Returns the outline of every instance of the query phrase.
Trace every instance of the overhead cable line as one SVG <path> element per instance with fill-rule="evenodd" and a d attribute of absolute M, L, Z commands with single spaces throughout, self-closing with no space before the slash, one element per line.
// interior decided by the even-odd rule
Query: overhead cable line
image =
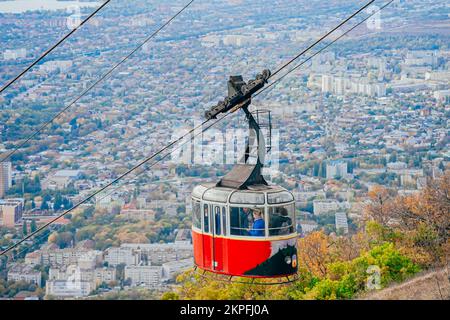
<path fill-rule="evenodd" d="M 149 162 L 181 141 L 186 137 L 190 135 L 212 120 L 210 119 L 204 121 L 199 125 L 192 129 L 188 132 L 167 145 L 149 157 L 145 159 L 100 189 L 84 199 L 65 212 L 50 221 L 29 235 L 0 253 L 1 257 L 46 228 L 51 225 L 59 219 L 63 217 L 85 203 L 92 199 L 97 195 L 124 178 L 137 169 L 141 168 Z M 220 118 L 215 120 L 212 124 L 210 124 L 201 130 L 201 134 L 233 113 L 228 112 Z M 370 15 L 364 20 L 356 25 L 355 27 L 350 29 L 337 39 L 339 39 L 346 34 L 380 11 L 395 0 L 391 0 L 389 3 Z M 169 155 L 169 153 L 162 157 L 162 158 L 151 164 L 151 168 Z M 284 68 L 291 63 L 296 60 L 291 60 Z M 255 96 L 260 94 L 263 91 L 259 91 Z M 309 49 L 310 51 L 313 47 L 311 45 Z M 281 78 L 275 81 L 274 83 L 278 82 Z M 337 40 L 331 43 L 326 47 L 337 41 Z M 320 43 L 316 41 L 315 45 Z M 283 69 L 279 69 L 277 72 L 281 71 Z M 185 144 L 191 140 L 182 143 Z M 297 55 L 297 59 L 301 56 Z M 300 63 L 304 64 L 305 62 Z M 193 139 L 195 136 L 190 139 Z"/>
<path fill-rule="evenodd" d="M 261 94 L 267 90 L 271 88 L 287 76 L 299 68 L 319 54 L 338 41 L 352 31 L 375 15 L 395 1 L 396 0 L 391 0 L 368 16 L 348 30 L 334 40 L 312 55 L 307 58 L 283 75 L 272 82 L 254 95 L 253 98 Z"/>
<path fill-rule="evenodd" d="M 354 17 L 364 10 L 374 2 L 376 0 L 372 0 L 369 2 L 354 13 L 343 21 L 312 44 L 290 60 L 279 68 L 274 72 L 273 72 L 269 78 L 269 79 L 273 77 L 296 60 L 314 47 L 321 42 L 331 34 L 335 32 L 338 29 L 345 24 Z"/>
<path fill-rule="evenodd" d="M 85 90 L 75 99 L 50 119 L 43 124 L 33 133 L 20 143 L 10 152 L 0 160 L 0 164 L 4 162 L 8 159 L 27 143 L 36 136 L 40 133 L 55 120 L 61 116 L 82 98 L 101 82 L 114 72 L 118 68 L 132 56 L 140 49 L 149 41 L 153 38 L 176 18 L 192 4 L 196 0 L 192 0 L 180 10 L 173 16 L 168 20 L 159 28 L 149 36 L 133 50 L 113 67 Z"/>
<path fill-rule="evenodd" d="M 18 246 L 57 221 L 63 217 L 76 209 L 93 198 L 100 193 L 121 180 L 132 172 L 154 159 L 165 151 L 169 149 L 176 144 L 184 139 L 188 135 L 192 134 L 196 130 L 197 130 L 208 122 L 210 120 L 206 120 L 196 127 L 192 129 L 186 134 L 178 138 L 161 149 L 149 157 L 140 162 L 136 165 L 115 179 L 87 197 L 60 215 L 54 218 L 39 228 L 34 232 L 19 241 L 15 244 L 7 248 L 7 249 L 0 253 L 0 257 L 1 256 L 9 252 Z M 205 131 L 222 119 L 221 117 L 219 120 L 215 121 L 212 125 L 208 126 L 204 129 Z"/>
<path fill-rule="evenodd" d="M 112 190 L 113 191 L 109 192 L 104 196 L 95 201 L 101 201 L 123 187 L 127 184 L 131 182 L 131 178 L 128 179 L 128 180 L 123 183 L 125 184 L 120 185 Z M 154 166 L 152 165 L 149 167 L 141 168 L 141 170 L 139 173 L 135 173 L 134 178 L 135 179 L 145 172 Z M 207 99 L 207 96 L 204 96 L 200 101 L 196 103 L 197 105 L 205 103 Z M 173 149 L 172 148 L 172 152 L 179 149 L 180 148 L 188 142 L 186 142 L 181 144 L 177 147 Z M 199 126 L 197 126 L 194 130 L 194 131 L 200 128 L 203 124 Z M 158 160 L 162 160 L 168 156 L 166 155 L 160 159 Z M 188 141 L 192 141 L 193 138 L 192 138 Z M 206 71 L 204 75 L 202 76 L 206 76 Z M 186 137 L 185 135 L 182 139 Z M 214 60 L 217 62 L 217 59 Z"/>
<path fill-rule="evenodd" d="M 282 76 L 278 78 L 253 96 L 253 98 L 261 94 L 270 88 L 272 88 L 287 76 L 299 68 L 319 54 L 335 43 L 348 34 L 375 15 L 395 1 L 396 0 L 390 0 L 390 1 L 368 16 L 362 20 L 358 23 L 321 49 L 298 64 L 292 69 Z M 164 159 L 167 158 L 170 153 L 167 154 L 149 166 L 148 166 L 134 176 L 136 178 L 145 172 L 153 167 Z M 178 150 L 186 144 L 192 142 L 193 139 L 198 136 L 198 134 L 193 136 L 188 140 L 178 146 L 172 150 L 172 152 Z M 100 201 L 111 195 L 115 192 L 123 187 L 125 185 L 122 185 L 115 188 L 104 196 L 98 201 Z M 193 131 L 197 130 L 200 126 L 197 126 Z M 227 116 L 224 117 L 218 120 L 220 121 Z M 187 136 L 185 134 L 181 140 Z M 227 113 L 228 116 L 231 113 Z M 204 131 L 200 132 L 203 133 Z"/>
<path fill-rule="evenodd" d="M 12 79 L 0 89 L 0 94 L 4 92 L 8 88 L 22 77 L 26 73 L 37 64 L 40 62 L 55 49 L 60 45 L 79 29 L 93 17 L 107 5 L 111 0 L 107 0 L 99 7 L 87 17 L 77 26 L 73 29 L 56 43 L 46 51 L 37 59 L 16 76 Z"/>

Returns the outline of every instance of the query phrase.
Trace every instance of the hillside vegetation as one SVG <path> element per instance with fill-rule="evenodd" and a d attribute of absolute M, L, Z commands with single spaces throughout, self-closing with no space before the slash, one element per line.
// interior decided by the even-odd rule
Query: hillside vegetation
<path fill-rule="evenodd" d="M 440 178 L 432 181 L 419 194 L 408 196 L 394 195 L 384 188 L 374 188 L 369 194 L 370 199 L 365 208 L 359 231 L 351 236 L 328 235 L 321 231 L 312 233 L 298 240 L 299 278 L 297 282 L 287 285 L 262 286 L 243 283 L 229 283 L 220 278 L 204 278 L 190 271 L 178 277 L 179 286 L 173 291 L 163 295 L 162 299 L 330 299 L 355 299 L 370 291 L 368 298 L 379 299 L 404 299 L 416 297 L 422 299 L 436 298 L 435 290 L 438 282 L 441 291 L 448 287 L 448 277 L 435 277 L 426 272 L 447 266 L 450 245 L 448 234 L 450 227 L 450 171 Z M 411 279 L 420 272 L 424 272 L 423 276 Z M 379 277 L 374 279 L 374 269 Z M 409 280 L 403 285 L 395 286 Z M 373 290 L 387 288 L 380 291 Z"/>

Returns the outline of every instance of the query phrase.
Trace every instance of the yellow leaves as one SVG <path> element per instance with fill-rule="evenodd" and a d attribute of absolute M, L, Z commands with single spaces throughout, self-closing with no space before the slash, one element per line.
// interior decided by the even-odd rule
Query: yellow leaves
<path fill-rule="evenodd" d="M 140 233 L 134 232 L 129 232 L 125 231 L 125 232 L 118 233 L 116 238 L 122 243 L 149 243 L 149 241 L 145 235 Z"/>
<path fill-rule="evenodd" d="M 317 276 L 323 276 L 327 273 L 327 269 L 326 264 L 332 260 L 329 253 L 329 248 L 328 237 L 322 232 L 314 232 L 306 237 L 299 240 L 298 244 L 298 248 L 299 264 L 305 266 L 308 270 L 308 271 Z"/>
<path fill-rule="evenodd" d="M 391 193 L 385 188 L 381 186 L 375 186 L 371 188 L 368 194 L 370 202 L 365 206 L 364 211 L 364 215 L 370 220 L 374 220 L 379 223 L 386 225 L 390 222 L 393 203 Z"/>
<path fill-rule="evenodd" d="M 448 240 L 448 236 L 450 228 L 450 171 L 446 171 L 444 175 L 438 179 L 429 181 L 427 186 L 420 193 L 408 196 L 391 197 L 388 191 L 380 187 L 374 187 L 369 193 L 370 202 L 365 209 L 365 214 L 372 220 L 379 224 L 367 223 L 366 230 L 369 238 L 376 242 L 391 241 L 408 253 L 414 261 L 428 267 L 432 262 L 439 263 L 445 255 L 445 244 Z"/>
<path fill-rule="evenodd" d="M 307 288 L 304 295 L 302 295 L 302 299 L 305 300 L 335 300 L 337 299 L 335 291 L 336 291 L 336 282 L 332 280 L 328 279 L 326 279 L 322 281 L 317 285 L 311 288 Z"/>
<path fill-rule="evenodd" d="M 173 292 L 166 292 L 162 295 L 161 300 L 178 300 L 180 299 L 179 295 Z"/>
<path fill-rule="evenodd" d="M 58 233 L 57 232 L 53 232 L 48 238 L 48 243 L 56 243 L 57 237 L 58 237 Z"/>
<path fill-rule="evenodd" d="M 95 233 L 94 238 L 93 240 L 97 241 L 95 240 L 105 239 L 107 238 L 109 233 L 111 232 L 111 228 L 107 227 L 106 227 L 99 229 L 97 233 Z"/>
<path fill-rule="evenodd" d="M 433 258 L 428 251 L 423 248 L 419 247 L 411 246 L 402 246 L 399 250 L 401 254 L 402 254 L 409 257 L 413 263 L 428 267 L 432 265 L 433 259 Z"/>
<path fill-rule="evenodd" d="M 376 202 L 384 202 L 388 200 L 390 196 L 388 190 L 382 186 L 378 185 L 375 186 L 374 185 L 368 193 L 369 198 L 373 201 Z"/>
<path fill-rule="evenodd" d="M 275 285 L 271 286 L 255 285 L 245 283 L 229 282 L 227 276 L 215 275 L 211 273 L 207 274 L 203 277 L 194 271 L 190 271 L 177 276 L 177 282 L 180 285 L 177 290 L 176 294 L 182 299 L 205 300 L 262 300 L 287 299 L 287 285 Z M 241 278 L 235 278 L 234 281 L 245 282 L 251 283 L 249 279 Z"/>
<path fill-rule="evenodd" d="M 375 240 L 376 242 L 380 242 L 384 240 L 385 227 L 378 223 L 374 221 L 370 221 L 366 223 L 365 229 L 368 237 L 371 239 Z"/>

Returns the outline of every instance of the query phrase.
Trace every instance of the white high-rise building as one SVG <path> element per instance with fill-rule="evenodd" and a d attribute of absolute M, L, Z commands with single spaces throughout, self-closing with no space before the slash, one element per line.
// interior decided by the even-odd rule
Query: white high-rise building
<path fill-rule="evenodd" d="M 377 97 L 382 97 L 386 96 L 386 85 L 382 83 L 377 83 L 379 84 L 375 84 L 375 93 Z"/>
<path fill-rule="evenodd" d="M 138 265 L 140 261 L 140 256 L 138 252 L 132 248 L 114 247 L 106 249 L 105 260 L 111 266 L 116 266 L 120 264 L 131 265 Z"/>
<path fill-rule="evenodd" d="M 12 167 L 11 162 L 3 162 L 5 163 L 0 163 L 0 198 L 4 198 L 4 197 L 6 193 L 12 185 Z"/>
<path fill-rule="evenodd" d="M 348 167 L 347 162 L 343 161 L 332 161 L 326 165 L 326 173 L 327 179 L 339 178 L 347 178 L 348 176 Z"/>
<path fill-rule="evenodd" d="M 162 266 L 162 277 L 165 279 L 169 279 L 173 278 L 176 274 L 181 272 L 186 271 L 194 267 L 194 263 L 193 258 L 190 258 L 186 259 L 164 263 Z"/>
<path fill-rule="evenodd" d="M 314 215 L 319 215 L 324 214 L 335 211 L 339 209 L 339 205 L 338 201 L 332 200 L 314 200 L 313 203 L 313 209 Z"/>
<path fill-rule="evenodd" d="M 22 215 L 24 206 L 24 199 L 7 199 L 5 200 L 0 200 L 0 226 L 4 226 L 10 228 L 14 228 L 17 223 L 22 219 Z"/>
<path fill-rule="evenodd" d="M 435 91 L 433 95 L 436 100 L 440 101 L 444 101 L 450 97 L 450 90 L 443 90 L 439 91 Z"/>
<path fill-rule="evenodd" d="M 346 84 L 345 78 L 339 77 L 340 78 L 336 78 L 335 83 L 335 93 L 339 95 L 341 95 L 345 94 Z"/>
<path fill-rule="evenodd" d="M 132 286 L 138 286 L 143 285 L 147 287 L 156 287 L 160 285 L 161 280 L 163 273 L 163 268 L 160 266 L 126 266 L 124 271 L 125 279 L 131 279 Z"/>
<path fill-rule="evenodd" d="M 12 266 L 8 272 L 7 277 L 8 281 L 23 281 L 29 283 L 33 283 L 39 286 L 40 288 L 41 284 L 41 281 L 42 275 L 41 271 L 34 270 L 33 267 L 26 265 L 16 264 Z"/>
<path fill-rule="evenodd" d="M 347 216 L 345 212 L 336 212 L 335 215 L 335 222 L 336 230 L 342 230 L 344 234 L 347 234 L 349 230 L 348 227 L 348 223 Z"/>
<path fill-rule="evenodd" d="M 90 281 L 77 281 L 69 280 L 71 281 L 63 280 L 51 280 L 46 282 L 46 295 L 58 297 L 84 297 L 89 295 L 91 291 L 95 289 L 94 284 Z"/>
<path fill-rule="evenodd" d="M 323 75 L 322 78 L 322 92 L 332 92 L 333 90 L 333 76 L 327 75 Z"/>

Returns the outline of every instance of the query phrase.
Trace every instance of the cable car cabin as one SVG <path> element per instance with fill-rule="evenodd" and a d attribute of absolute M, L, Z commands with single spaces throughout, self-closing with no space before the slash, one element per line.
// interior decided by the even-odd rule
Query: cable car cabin
<path fill-rule="evenodd" d="M 257 110 L 254 114 L 248 110 L 251 100 L 251 93 L 266 84 L 271 71 L 265 70 L 254 79 L 245 84 L 241 76 L 232 76 L 228 82 L 228 97 L 205 114 L 208 119 L 215 118 L 218 114 L 240 109 L 244 111 L 249 124 L 249 136 L 246 143 L 245 153 L 240 164 L 235 165 L 217 184 L 206 184 L 195 187 L 192 194 L 193 225 L 192 230 L 194 250 L 194 258 L 196 266 L 206 271 L 233 276 L 259 278 L 273 278 L 288 277 L 297 273 L 297 237 L 295 225 L 295 207 L 293 194 L 279 186 L 269 186 L 262 174 L 265 153 L 271 150 L 271 122 L 270 111 Z M 267 147 L 262 129 L 269 133 Z M 256 158 L 255 164 L 250 164 L 251 157 Z M 267 122 L 262 119 L 263 115 L 267 115 Z"/>
<path fill-rule="evenodd" d="M 195 187 L 192 194 L 193 224 L 192 230 L 194 249 L 194 257 L 196 266 L 204 270 L 234 276 L 261 278 L 272 277 L 282 277 L 292 275 L 297 272 L 297 237 L 295 225 L 295 210 L 294 197 L 290 192 L 279 186 L 253 185 L 244 190 L 216 186 L 213 184 L 206 184 Z"/>

